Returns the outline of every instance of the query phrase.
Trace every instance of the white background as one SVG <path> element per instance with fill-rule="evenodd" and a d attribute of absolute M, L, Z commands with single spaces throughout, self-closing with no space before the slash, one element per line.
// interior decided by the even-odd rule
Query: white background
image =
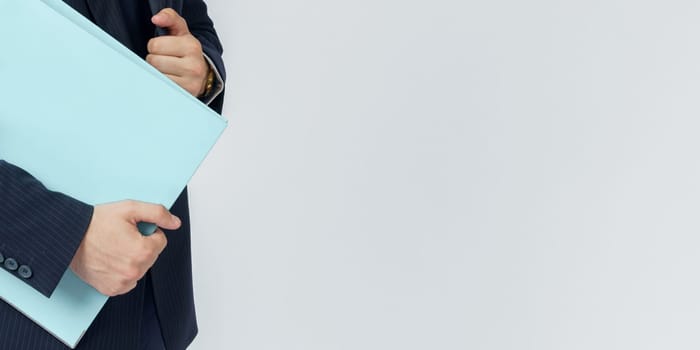
<path fill-rule="evenodd" d="M 361 0 L 357 1 L 209 0 L 210 12 L 223 39 L 228 72 L 226 115 L 230 122 L 228 130 L 191 185 L 195 286 L 200 333 L 192 349 L 295 350 L 608 349 L 696 349 L 700 347 L 699 256 L 700 168 L 697 161 L 700 102 L 700 4 L 696 1 L 467 1 Z"/>

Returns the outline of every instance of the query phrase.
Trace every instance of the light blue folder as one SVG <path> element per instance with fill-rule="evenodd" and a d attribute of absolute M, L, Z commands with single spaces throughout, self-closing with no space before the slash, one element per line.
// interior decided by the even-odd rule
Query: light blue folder
<path fill-rule="evenodd" d="M 97 204 L 132 199 L 171 206 L 227 125 L 224 119 L 162 75 L 60 0 L 0 0 L 0 158 L 27 170 L 51 189 L 62 192 L 91 204 Z M 79 279 L 69 269 L 49 299 L 6 271 L 0 269 L 0 297 L 73 349 L 108 299 Z"/>

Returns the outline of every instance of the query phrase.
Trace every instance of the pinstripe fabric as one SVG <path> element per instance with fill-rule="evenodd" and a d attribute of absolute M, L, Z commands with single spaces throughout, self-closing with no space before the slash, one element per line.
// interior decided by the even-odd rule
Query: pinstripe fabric
<path fill-rule="evenodd" d="M 223 52 L 223 48 L 214 27 L 213 23 L 207 14 L 208 11 L 205 2 L 201 0 L 183 0 L 185 1 L 170 0 L 172 6 L 180 12 L 187 20 L 190 31 L 202 44 L 203 51 L 213 62 L 224 81 L 226 80 L 226 72 L 222 56 Z M 221 91 L 223 92 L 209 104 L 212 109 L 220 113 L 222 112 L 225 91 Z"/>
<path fill-rule="evenodd" d="M 147 278 L 146 281 L 144 294 L 144 302 L 142 318 L 142 324 L 138 350 L 165 350 L 165 343 L 163 337 L 162 332 L 156 311 L 155 303 L 153 299 L 153 290 L 151 280 L 151 278 Z"/>
<path fill-rule="evenodd" d="M 11 257 L 17 260 L 19 264 L 25 264 L 33 268 L 33 276 L 29 279 L 21 279 L 46 296 L 50 296 L 64 273 L 80 243 L 92 217 L 92 207 L 61 194 L 49 191 L 40 183 L 24 171 L 0 159 L 0 197 L 3 201 L 0 205 L 0 251 L 6 258 Z"/>
<path fill-rule="evenodd" d="M 92 215 L 92 208 L 59 193 L 49 191 L 26 172 L 0 160 L 0 252 L 32 267 L 35 274 L 26 282 L 46 295 L 51 293 L 68 265 L 83 236 Z M 186 349 L 198 332 L 194 306 L 192 284 L 190 227 L 186 189 L 172 208 L 172 212 L 182 219 L 182 227 L 176 231 L 165 231 L 168 241 L 168 245 L 146 277 L 138 283 L 136 288 L 125 295 L 110 298 L 78 346 L 79 350 L 125 350 L 138 348 L 144 301 L 145 278 L 151 278 L 156 309 L 167 350 Z M 69 349 L 4 302 L 0 301 L 0 350 L 64 350 Z M 124 10 L 133 10 L 124 6 L 136 6 L 137 0 L 63 0 L 135 51 L 129 38 L 138 26 L 120 17 Z M 165 1 L 185 17 L 193 34 L 200 40 L 205 51 L 224 78 L 225 76 L 222 58 L 222 49 L 203 0 L 156 0 Z M 221 113 L 223 92 L 209 106 Z M 139 34 L 152 36 L 153 32 Z"/>
<path fill-rule="evenodd" d="M 118 1 L 103 0 L 91 1 L 93 0 L 87 1 L 87 5 L 90 10 L 93 17 L 93 21 L 104 30 L 127 47 L 133 47 L 133 43 L 130 38 L 129 34 L 128 25 L 125 21 L 125 19 L 122 8 L 122 4 Z M 124 1 L 125 4 L 129 2 Z"/>
<path fill-rule="evenodd" d="M 161 323 L 161 328 L 167 349 L 183 349 L 185 344 L 191 343 L 198 331 L 195 313 L 192 279 L 190 222 L 188 212 L 188 199 L 185 191 L 172 209 L 176 215 L 181 214 L 182 226 L 178 231 L 165 231 L 168 241 L 168 248 L 161 254 L 151 270 L 152 283 L 157 313 Z"/>

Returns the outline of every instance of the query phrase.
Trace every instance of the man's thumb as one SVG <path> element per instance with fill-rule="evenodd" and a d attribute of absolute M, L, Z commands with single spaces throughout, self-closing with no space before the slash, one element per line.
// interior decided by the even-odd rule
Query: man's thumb
<path fill-rule="evenodd" d="M 176 11 L 170 8 L 167 8 L 162 10 L 151 19 L 153 24 L 159 27 L 167 29 L 170 35 L 176 36 L 180 36 L 189 34 L 189 30 L 185 19 L 180 16 Z"/>
<path fill-rule="evenodd" d="M 181 220 L 177 217 L 169 212 L 164 206 L 139 202 L 135 202 L 132 213 L 133 217 L 131 218 L 137 222 L 145 222 L 154 224 L 165 229 L 172 230 L 178 229 L 181 225 Z"/>

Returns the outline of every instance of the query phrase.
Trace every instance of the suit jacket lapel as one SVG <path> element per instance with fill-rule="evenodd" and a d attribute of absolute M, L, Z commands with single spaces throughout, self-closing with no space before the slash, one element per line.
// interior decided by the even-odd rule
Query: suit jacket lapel
<path fill-rule="evenodd" d="M 164 8 L 169 7 L 168 4 L 169 0 L 148 0 L 149 5 L 151 10 L 151 12 L 154 16 L 156 14 Z"/>
<path fill-rule="evenodd" d="M 123 44 L 131 49 L 134 45 L 129 34 L 129 29 L 124 17 L 121 2 L 121 0 L 85 0 L 96 24 Z M 181 13 L 183 5 L 183 0 L 148 0 L 152 14 L 157 14 L 161 9 L 170 7 Z M 168 34 L 161 30 L 156 30 L 156 35 L 161 35 Z M 145 0 L 136 0 L 140 2 Z"/>
<path fill-rule="evenodd" d="M 130 48 L 133 47 L 133 43 L 130 37 L 127 23 L 126 23 L 119 0 L 86 0 L 88 7 L 94 18 L 95 23 L 112 36 L 126 46 Z"/>
<path fill-rule="evenodd" d="M 150 9 L 152 14 L 154 15 L 161 11 L 162 9 L 167 8 L 171 8 L 175 9 L 179 14 L 182 10 L 182 0 L 148 0 Z M 162 36 L 168 34 L 166 30 L 161 28 L 156 28 L 155 33 L 156 36 Z"/>
<path fill-rule="evenodd" d="M 182 10 L 183 0 L 148 0 L 152 14 L 154 15 L 164 8 L 171 8 L 175 9 L 180 14 Z"/>

